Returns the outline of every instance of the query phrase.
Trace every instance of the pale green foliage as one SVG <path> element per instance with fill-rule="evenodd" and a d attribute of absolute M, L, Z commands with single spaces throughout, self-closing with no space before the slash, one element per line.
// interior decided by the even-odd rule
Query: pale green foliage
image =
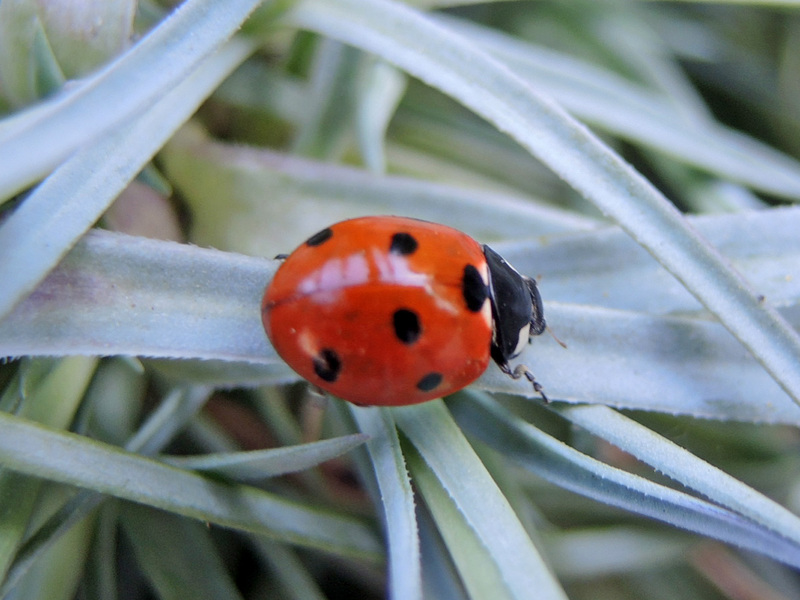
<path fill-rule="evenodd" d="M 800 461 L 800 338 L 800 161 L 800 33 L 797 2 L 673 3 L 605 1 L 498 3 L 436 11 L 386 0 L 188 1 L 170 12 L 151 2 L 72 3 L 29 0 L 0 1 L 0 357 L 16 358 L 0 366 L 0 598 L 185 598 L 323 598 L 330 594 L 396 598 L 719 598 L 718 590 L 745 585 L 751 597 L 800 596 Z M 525 380 L 513 381 L 493 366 L 470 388 L 443 401 L 395 409 L 362 408 L 309 394 L 271 348 L 260 324 L 259 301 L 280 254 L 335 220 L 366 214 L 402 214 L 452 225 L 493 246 L 521 271 L 538 279 L 550 328 L 521 355 L 554 402 L 546 407 Z"/>

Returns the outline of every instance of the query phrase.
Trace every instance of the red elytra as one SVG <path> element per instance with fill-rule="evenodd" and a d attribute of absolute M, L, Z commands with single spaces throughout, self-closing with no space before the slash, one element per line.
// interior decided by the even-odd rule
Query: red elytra
<path fill-rule="evenodd" d="M 521 276 L 489 247 L 450 227 L 409 218 L 384 216 L 359 218 L 337 223 L 315 234 L 286 258 L 265 291 L 261 314 L 266 333 L 279 355 L 302 377 L 331 394 L 360 405 L 409 405 L 453 393 L 477 379 L 486 369 L 491 357 L 511 377 L 527 376 L 540 389 L 524 366 L 511 371 L 507 360 L 519 354 L 531 335 L 537 335 L 545 329 L 541 303 L 534 281 Z"/>

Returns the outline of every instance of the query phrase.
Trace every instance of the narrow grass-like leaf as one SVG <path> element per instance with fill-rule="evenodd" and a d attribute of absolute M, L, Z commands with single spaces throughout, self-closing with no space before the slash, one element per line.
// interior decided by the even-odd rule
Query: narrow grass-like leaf
<path fill-rule="evenodd" d="M 279 114 L 282 119 L 297 125 L 304 117 L 305 107 L 309 100 L 306 80 L 281 70 L 268 68 L 264 64 L 254 61 L 248 61 L 238 69 L 215 91 L 214 98 L 240 108 L 255 110 L 269 114 Z M 269 90 L 268 95 L 263 92 Z"/>
<path fill-rule="evenodd" d="M 82 357 L 70 357 L 59 361 L 44 377 L 38 379 L 37 383 L 21 400 L 16 412 L 20 415 L 56 428 L 67 428 L 73 419 L 97 365 L 97 359 Z M 2 517 L 2 532 L 0 536 L 0 581 L 4 579 L 16 556 L 20 543 L 29 527 L 31 517 L 37 504 L 42 481 L 3 467 L 0 462 L 0 489 L 10 492 L 0 495 L 0 513 Z M 22 371 L 38 368 L 29 362 L 22 367 Z"/>
<path fill-rule="evenodd" d="M 510 242 L 494 244 L 495 249 L 521 272 L 538 279 L 541 292 L 545 299 L 657 314 L 687 314 L 702 311 L 700 303 L 654 261 L 650 255 L 616 227 L 609 227 L 602 230 L 541 238 L 526 243 Z M 725 215 L 706 216 L 691 219 L 692 226 L 711 243 L 775 306 L 792 306 L 800 302 L 800 206 Z"/>
<path fill-rule="evenodd" d="M 84 356 L 74 356 L 57 361 L 43 378 L 37 380 L 34 388 L 30 389 L 16 412 L 18 416 L 33 420 L 58 429 L 69 427 L 75 417 L 83 397 L 97 367 L 97 359 Z"/>
<path fill-rule="evenodd" d="M 261 538 L 251 540 L 262 560 L 268 563 L 270 573 L 278 580 L 282 596 L 288 600 L 327 600 L 327 596 L 321 591 L 308 567 L 293 550 L 278 543 L 269 541 Z"/>
<path fill-rule="evenodd" d="M 0 356 L 71 354 L 122 354 L 171 358 L 206 358 L 244 360 L 265 364 L 276 359 L 259 324 L 261 296 L 275 266 L 269 261 L 177 244 L 96 231 L 91 233 L 75 247 L 40 287 L 0 323 Z M 130 346 L 128 351 L 121 351 L 120 343 Z M 75 312 L 79 305 L 92 309 Z"/>
<path fill-rule="evenodd" d="M 406 89 L 406 78 L 398 70 L 382 61 L 369 57 L 362 61 L 357 93 L 356 130 L 358 142 L 366 168 L 375 173 L 383 173 L 387 170 L 384 146 L 387 128 Z"/>
<path fill-rule="evenodd" d="M 411 216 L 453 226 L 485 242 L 513 238 L 529 238 L 533 235 L 590 229 L 599 226 L 597 221 L 568 211 L 532 202 L 526 197 L 442 184 L 401 176 L 380 176 L 350 167 L 329 164 L 263 149 L 248 148 L 214 141 L 197 129 L 185 128 L 161 152 L 165 171 L 193 209 L 193 238 L 195 242 L 247 253 L 270 256 L 291 250 L 302 240 L 333 222 L 351 217 L 375 214 L 393 214 Z M 297 223 L 299 227 L 287 228 L 286 223 Z M 265 193 L 273 201 L 264 203 Z"/>
<path fill-rule="evenodd" d="M 0 198 L 7 198 L 44 175 L 81 146 L 90 142 L 98 135 L 142 113 L 188 76 L 202 60 L 209 56 L 235 33 L 250 13 L 260 4 L 261 0 L 234 0 L 224 3 L 208 0 L 191 0 L 184 3 L 136 45 L 100 71 L 72 89 L 47 102 L 47 109 L 37 111 L 37 120 L 24 122 L 24 127 L 4 128 L 0 137 Z"/>
<path fill-rule="evenodd" d="M 404 434 L 409 438 L 473 532 L 480 548 L 482 558 L 496 569 L 509 596 L 513 598 L 529 598 L 532 590 L 536 590 L 538 598 L 566 598 L 565 594 L 547 568 L 517 517 L 489 474 L 444 407 L 443 403 L 438 401 L 416 406 L 398 408 L 393 413 Z"/>
<path fill-rule="evenodd" d="M 354 118 L 354 89 L 358 74 L 359 53 L 352 48 L 330 40 L 323 40 L 320 52 L 316 53 L 316 59 L 311 69 L 309 90 L 309 100 L 292 149 L 295 154 L 323 159 L 329 159 L 339 155 Z"/>
<path fill-rule="evenodd" d="M 552 399 L 593 403 L 727 420 L 800 424 L 800 412 L 785 393 L 752 357 L 721 325 L 705 319 L 670 317 L 655 317 L 638 313 L 551 302 L 545 305 L 545 313 L 554 332 L 568 347 L 562 348 L 547 334 L 537 337 L 512 364 L 527 364 Z M 490 391 L 538 397 L 528 382 L 512 380 L 491 365 L 479 381 L 480 386 Z"/>
<path fill-rule="evenodd" d="M 383 510 L 389 557 L 389 597 L 395 600 L 422 600 L 422 589 L 420 551 L 414 503 L 414 497 L 391 411 L 384 409 L 351 407 L 350 411 L 360 430 L 370 436 L 367 448 L 375 474 Z"/>
<path fill-rule="evenodd" d="M 66 76 L 72 78 L 83 75 L 118 54 L 129 46 L 135 37 L 134 28 L 137 6 L 136 0 L 114 0 L 110 2 L 84 2 L 78 9 L 65 5 L 50 5 L 50 10 L 38 12 L 48 34 L 47 42 L 53 49 Z"/>
<path fill-rule="evenodd" d="M 208 528 L 201 523 L 189 521 L 170 514 L 131 504 L 124 504 L 119 518 L 124 531 L 130 541 L 138 564 L 161 600 L 183 600 L 187 598 L 212 598 L 222 600 L 238 600 L 242 598 L 211 539 Z"/>
<path fill-rule="evenodd" d="M 564 488 L 584 495 L 597 501 L 606 503 L 753 551 L 760 553 L 795 567 L 800 567 L 800 544 L 726 509 L 602 463 L 579 452 L 516 417 L 485 396 L 477 393 L 464 392 L 448 405 L 460 426 L 503 454 L 519 462 L 523 467 Z"/>
<path fill-rule="evenodd" d="M 5 597 L 7 591 L 13 589 L 45 552 L 107 499 L 100 493 L 83 490 L 66 501 L 42 524 L 34 531 L 29 531 L 23 544 L 18 548 L 12 568 L 0 587 L 0 597 Z M 150 415 L 126 444 L 126 450 L 151 454 L 157 452 L 171 440 L 185 425 L 187 420 L 195 414 L 208 398 L 208 390 L 200 386 L 178 388 L 168 395 L 160 405 Z M 126 393 L 119 389 L 117 393 Z"/>
<path fill-rule="evenodd" d="M 186 424 L 205 404 L 211 393 L 211 389 L 198 385 L 180 387 L 171 391 L 158 406 L 156 410 L 152 411 L 136 432 L 125 444 L 125 449 L 131 452 L 137 452 L 148 456 L 156 453 L 166 446 L 170 440 L 184 428 Z"/>
<path fill-rule="evenodd" d="M 427 20 L 421 14 L 390 0 L 305 0 L 294 7 L 288 21 L 372 52 L 454 97 L 510 135 L 617 223 L 652 254 L 692 292 L 757 358 L 795 401 L 800 404 L 800 337 L 771 306 L 760 301 L 759 297 L 687 223 L 685 218 L 658 190 L 553 102 L 538 95 L 529 85 L 459 36 Z"/>
<path fill-rule="evenodd" d="M 69 531 L 67 535 L 61 537 L 53 544 L 47 550 L 15 588 L 10 597 L 20 600 L 47 598 L 51 600 L 71 600 L 75 598 L 90 546 L 92 541 L 93 525 L 92 519 L 84 519 Z M 50 498 L 45 494 L 41 499 L 46 503 Z"/>
<path fill-rule="evenodd" d="M 723 127 L 706 116 L 693 111 L 688 115 L 668 97 L 655 90 L 646 89 L 602 68 L 569 56 L 499 33 L 495 30 L 450 17 L 443 17 L 438 21 L 473 40 L 541 92 L 552 96 L 576 117 L 611 133 L 667 154 L 675 159 L 712 172 L 730 181 L 737 181 L 769 193 L 797 199 L 800 195 L 800 163 L 764 144 Z"/>
<path fill-rule="evenodd" d="M 118 522 L 118 503 L 111 503 L 101 510 L 95 522 L 95 526 L 93 543 L 89 549 L 89 554 L 83 583 L 85 592 L 87 598 L 103 598 L 109 600 L 117 600 L 117 562 L 109 559 L 117 549 L 119 531 L 117 526 Z"/>
<path fill-rule="evenodd" d="M 33 192 L 11 216 L 0 225 L 0 253 L 5 259 L 0 265 L 0 279 L 5 282 L 0 291 L 0 320 L 43 279 L 72 246 L 100 217 L 107 208 L 172 134 L 197 108 L 227 74 L 254 49 L 253 44 L 233 40 L 193 74 L 178 85 L 142 116 L 97 140 L 94 144 L 74 155 Z"/>
<path fill-rule="evenodd" d="M 2 489 L 13 490 L 13 497 L 7 496 L 0 504 L 3 517 L 3 531 L 0 537 L 0 574 L 4 580 L 11 569 L 17 553 L 19 545 L 30 523 L 30 519 L 35 507 L 38 495 L 41 489 L 41 482 L 28 476 L 3 468 L 0 472 L 0 483 Z"/>
<path fill-rule="evenodd" d="M 143 365 L 137 358 L 124 356 L 102 361 L 83 400 L 82 420 L 72 429 L 78 433 L 91 432 L 91 436 L 102 441 L 122 446 L 131 436 L 140 422 L 145 408 L 143 402 L 146 395 L 147 380 Z M 166 383 L 160 389 L 169 389 Z"/>
<path fill-rule="evenodd" d="M 623 526 L 601 527 L 560 533 L 547 536 L 547 551 L 555 570 L 559 576 L 569 580 L 590 579 L 660 568 L 670 564 L 678 564 L 683 562 L 691 541 L 677 535 L 672 539 L 661 532 L 655 532 Z"/>
<path fill-rule="evenodd" d="M 792 540 L 800 547 L 800 518 L 770 499 L 682 448 L 632 420 L 606 407 L 596 406 L 577 406 L 555 408 L 573 423 L 606 440 L 685 486 L 699 492 L 711 500 Z"/>
<path fill-rule="evenodd" d="M 276 385 L 292 382 L 297 380 L 296 374 L 283 363 L 266 364 L 256 364 L 249 362 L 235 362 L 223 360 L 165 360 L 151 359 L 144 361 L 146 365 L 162 375 L 172 379 L 193 381 L 200 385 L 206 385 L 220 389 L 229 389 L 237 387 L 254 387 L 262 385 Z"/>
<path fill-rule="evenodd" d="M 354 434 L 295 446 L 288 446 L 265 450 L 242 452 L 208 454 L 196 456 L 162 456 L 161 459 L 174 466 L 186 469 L 209 472 L 238 481 L 253 481 L 309 469 L 321 463 L 341 455 L 365 442 L 368 436 Z"/>
<path fill-rule="evenodd" d="M 457 185 L 506 192 L 510 189 L 520 191 L 532 197 L 541 197 L 573 206 L 574 195 L 555 174 L 512 139 L 436 90 L 410 79 L 410 88 L 391 124 L 388 153 L 394 167 L 434 181 L 445 181 Z M 588 204 L 581 202 L 575 214 L 596 214 Z"/>
<path fill-rule="evenodd" d="M 417 509 L 422 562 L 423 581 L 425 597 L 446 600 L 469 600 L 466 590 L 448 549 L 437 525 L 427 507 L 424 504 Z"/>
<path fill-rule="evenodd" d="M 54 431 L 21 419 L 0 414 L 0 464 L 27 474 L 82 487 L 224 526 L 269 536 L 293 543 L 329 550 L 349 555 L 373 558 L 380 553 L 380 547 L 372 533 L 361 523 L 355 520 L 284 499 L 251 487 L 219 484 L 203 477 L 72 434 Z"/>
<path fill-rule="evenodd" d="M 0 79 L 3 83 L 2 96 L 13 104 L 19 106 L 29 103 L 58 89 L 65 81 L 64 74 L 50 44 L 45 26 L 33 3 L 14 2 L 3 4 L 0 8 Z"/>
<path fill-rule="evenodd" d="M 685 122 L 697 121 L 703 123 L 710 121 L 713 113 L 706 100 L 680 61 L 682 54 L 677 51 L 671 52 L 667 41 L 659 34 L 663 31 L 661 24 L 668 16 L 659 19 L 659 15 L 650 20 L 647 10 L 616 10 L 616 19 L 603 20 L 599 27 L 591 29 L 591 37 L 608 50 L 608 56 L 604 62 L 611 64 L 620 63 L 619 70 L 631 74 L 635 80 L 641 80 L 647 88 L 656 90 L 668 100 L 676 114 Z"/>
<path fill-rule="evenodd" d="M 483 545 L 463 513 L 459 509 L 451 496 L 412 446 L 406 453 L 409 466 L 414 478 L 415 486 L 422 497 L 436 527 L 436 531 L 444 541 L 444 551 L 456 567 L 458 578 L 471 598 L 492 598 L 498 600 L 511 600 L 518 597 L 507 586 L 497 564 L 490 558 L 490 553 Z"/>

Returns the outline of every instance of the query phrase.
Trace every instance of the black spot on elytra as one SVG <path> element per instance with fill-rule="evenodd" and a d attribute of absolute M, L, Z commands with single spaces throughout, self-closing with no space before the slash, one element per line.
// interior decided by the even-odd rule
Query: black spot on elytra
<path fill-rule="evenodd" d="M 333 350 L 328 348 L 323 348 L 313 359 L 313 364 L 314 372 L 323 380 L 330 383 L 335 382 L 341 370 L 341 361 L 337 353 Z"/>
<path fill-rule="evenodd" d="M 399 309 L 393 313 L 393 325 L 396 337 L 404 344 L 413 344 L 419 337 L 422 330 L 418 315 L 413 311 L 406 309 Z"/>
<path fill-rule="evenodd" d="M 473 312 L 479 312 L 482 308 L 488 296 L 488 288 L 477 268 L 473 264 L 469 264 L 464 267 L 464 271 L 462 281 L 462 293 L 468 309 Z"/>
<path fill-rule="evenodd" d="M 329 239 L 333 236 L 333 232 L 331 228 L 327 228 L 318 232 L 306 240 L 306 245 L 312 247 L 320 245 Z"/>
<path fill-rule="evenodd" d="M 411 234 L 403 232 L 393 234 L 389 252 L 396 254 L 405 255 L 409 255 L 415 252 L 418 247 L 418 242 Z"/>
<path fill-rule="evenodd" d="M 419 390 L 427 392 L 432 390 L 439 386 L 442 381 L 443 377 L 440 373 L 436 372 L 432 372 L 427 374 L 423 377 L 417 382 L 416 386 Z"/>

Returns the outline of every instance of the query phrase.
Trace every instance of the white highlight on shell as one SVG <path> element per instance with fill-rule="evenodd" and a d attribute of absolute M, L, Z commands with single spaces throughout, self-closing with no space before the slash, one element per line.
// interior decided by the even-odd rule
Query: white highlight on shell
<path fill-rule="evenodd" d="M 309 328 L 305 328 L 299 332 L 297 339 L 299 348 L 308 356 L 311 357 L 317 356 L 319 349 L 319 344 L 315 335 Z"/>
<path fill-rule="evenodd" d="M 422 288 L 428 296 L 433 298 L 437 308 L 450 314 L 457 315 L 464 308 L 462 302 L 451 302 L 440 294 L 436 294 L 431 274 L 413 270 L 407 257 L 391 253 L 386 253 L 378 248 L 372 248 L 368 257 L 366 253 L 355 253 L 343 258 L 331 258 L 319 268 L 300 281 L 297 286 L 297 292 L 302 296 L 313 296 L 315 303 L 324 304 L 335 302 L 340 292 L 344 289 L 361 285 L 371 280 L 377 271 L 377 281 L 389 285 Z M 492 326 L 491 306 L 487 298 L 479 312 L 488 327 Z M 483 282 L 488 288 L 489 280 L 488 265 L 484 262 L 476 266 Z"/>
<path fill-rule="evenodd" d="M 298 292 L 302 295 L 308 295 L 321 292 L 334 291 L 366 282 L 369 278 L 370 270 L 366 256 L 362 254 L 355 254 L 342 258 L 333 258 L 324 262 L 322 266 L 300 281 L 297 287 Z"/>
<path fill-rule="evenodd" d="M 488 327 L 490 327 L 494 332 L 494 326 L 492 316 L 491 301 L 487 293 L 487 297 L 480 311 L 480 313 Z M 478 268 L 479 273 L 484 284 L 487 288 L 487 292 L 489 289 L 489 276 L 488 263 L 483 261 Z"/>

